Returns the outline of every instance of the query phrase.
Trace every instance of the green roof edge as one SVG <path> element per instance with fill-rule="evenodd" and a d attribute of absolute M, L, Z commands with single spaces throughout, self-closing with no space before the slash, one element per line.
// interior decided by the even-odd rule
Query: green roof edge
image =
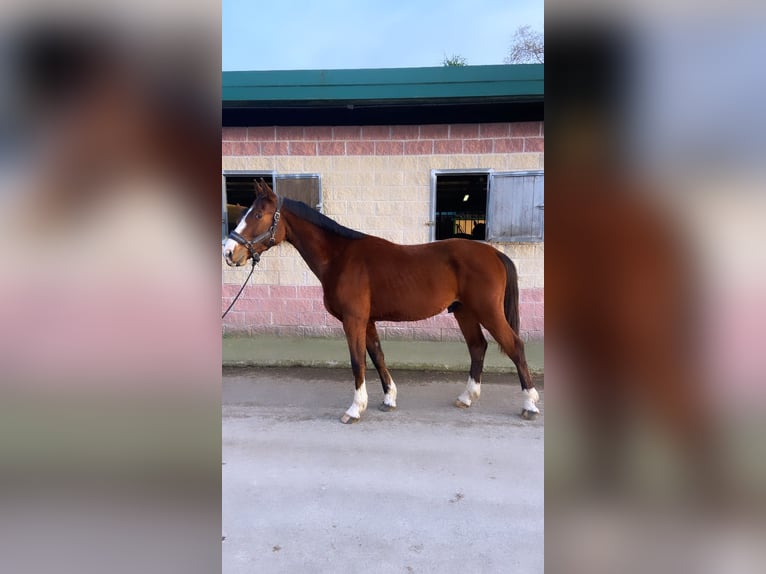
<path fill-rule="evenodd" d="M 250 102 L 290 102 L 397 101 L 502 98 L 542 100 L 544 95 L 544 64 L 449 67 L 318 70 L 264 71 L 222 71 L 222 104 Z"/>

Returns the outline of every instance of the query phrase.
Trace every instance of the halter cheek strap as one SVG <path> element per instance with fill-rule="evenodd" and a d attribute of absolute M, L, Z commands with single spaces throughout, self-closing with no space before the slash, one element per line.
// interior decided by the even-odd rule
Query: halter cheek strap
<path fill-rule="evenodd" d="M 250 255 L 255 265 L 260 259 L 260 255 L 254 251 L 256 246 L 268 238 L 268 247 L 272 247 L 275 243 L 275 237 L 277 229 L 281 216 L 282 197 L 278 196 L 277 207 L 273 217 L 272 223 L 268 230 L 260 234 L 251 240 L 248 240 L 240 234 L 235 231 L 231 231 L 228 237 L 248 249 Z"/>

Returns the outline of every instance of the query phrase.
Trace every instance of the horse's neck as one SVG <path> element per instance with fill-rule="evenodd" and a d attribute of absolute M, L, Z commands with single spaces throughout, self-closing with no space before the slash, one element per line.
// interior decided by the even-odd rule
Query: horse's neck
<path fill-rule="evenodd" d="M 287 217 L 287 229 L 286 240 L 296 248 L 311 270 L 321 282 L 325 272 L 333 258 L 348 240 L 318 227 L 314 224 L 288 212 Z"/>

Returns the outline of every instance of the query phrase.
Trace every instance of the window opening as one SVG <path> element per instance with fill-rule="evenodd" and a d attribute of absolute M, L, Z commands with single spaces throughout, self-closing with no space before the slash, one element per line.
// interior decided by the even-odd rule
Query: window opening
<path fill-rule="evenodd" d="M 435 236 L 436 240 L 458 237 L 480 240 L 485 240 L 486 232 L 488 173 L 440 173 L 436 176 L 435 191 Z"/>
<path fill-rule="evenodd" d="M 231 231 L 235 229 L 237 224 L 244 213 L 253 203 L 255 196 L 254 180 L 262 178 L 273 188 L 273 175 L 270 173 L 247 173 L 249 174 L 224 175 L 224 186 L 225 208 L 223 214 L 223 230 L 224 239 Z"/>

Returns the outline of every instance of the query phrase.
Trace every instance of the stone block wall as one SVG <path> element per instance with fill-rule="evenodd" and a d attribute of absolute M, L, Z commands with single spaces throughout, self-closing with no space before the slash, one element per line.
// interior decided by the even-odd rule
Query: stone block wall
<path fill-rule="evenodd" d="M 222 128 L 222 170 L 243 170 L 284 174 L 312 173 L 321 175 L 324 213 L 343 225 L 399 243 L 409 244 L 429 242 L 431 214 L 430 170 L 469 169 L 507 171 L 544 169 L 544 126 L 543 122 L 397 126 L 342 126 Z M 279 245 L 263 256 L 246 290 L 224 322 L 224 333 L 268 333 L 286 336 L 333 336 L 342 334 L 340 323 L 324 311 L 320 284 L 291 245 Z M 519 272 L 521 327 L 524 339 L 541 340 L 544 334 L 544 243 L 509 243 L 493 245 L 515 261 Z M 378 323 L 381 338 L 447 340 L 462 338 L 454 317 L 445 313 L 424 321 L 404 323 Z M 224 310 L 246 276 L 248 268 L 229 268 L 222 260 L 223 304 Z"/>

